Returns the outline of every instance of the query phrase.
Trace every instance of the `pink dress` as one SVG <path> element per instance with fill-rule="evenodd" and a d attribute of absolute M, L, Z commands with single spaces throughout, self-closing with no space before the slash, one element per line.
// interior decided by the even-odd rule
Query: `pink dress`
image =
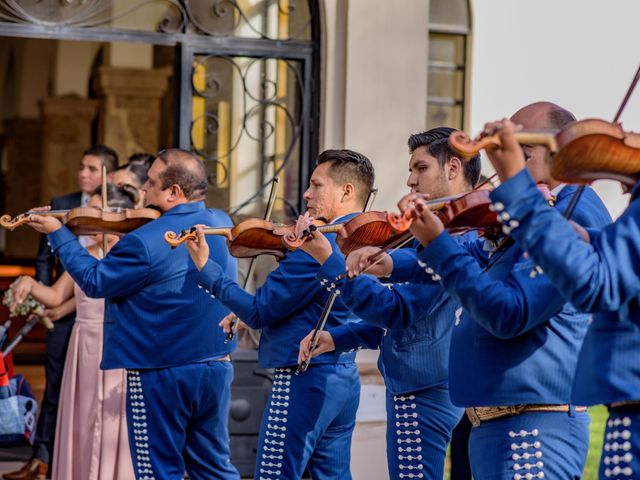
<path fill-rule="evenodd" d="M 122 480 L 135 478 L 129 450 L 126 421 L 125 370 L 100 370 L 103 336 L 104 300 L 88 298 L 76 284 L 74 289 L 76 302 L 76 320 L 70 338 L 63 375 L 57 419 L 52 476 L 52 480 Z"/>

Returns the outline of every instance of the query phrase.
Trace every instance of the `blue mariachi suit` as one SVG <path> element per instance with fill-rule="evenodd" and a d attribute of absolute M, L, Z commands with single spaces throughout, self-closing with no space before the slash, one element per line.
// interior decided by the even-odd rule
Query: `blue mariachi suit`
<path fill-rule="evenodd" d="M 564 299 L 543 274 L 530 275 L 535 265 L 515 245 L 489 258 L 478 243 L 463 248 L 444 231 L 419 254 L 426 281 L 438 281 L 463 308 L 457 312 L 452 338 L 450 361 L 450 390 L 453 404 L 467 407 L 522 405 L 562 405 L 570 403 L 571 387 L 579 350 L 588 327 L 589 316 L 577 313 Z M 470 460 L 474 479 L 522 480 L 529 478 L 573 479 L 580 477 L 588 449 L 588 413 L 575 413 L 573 406 L 569 413 L 555 412 L 530 412 L 483 422 L 472 429 L 469 448 Z M 573 215 L 580 223 L 593 226 L 602 226 L 610 220 L 605 207 L 592 190 L 587 189 Z M 561 211 L 566 207 L 576 186 L 565 186 L 558 195 L 557 208 Z"/>
<path fill-rule="evenodd" d="M 632 402 L 636 404 L 611 408 L 607 423 L 600 467 L 600 478 L 632 479 L 640 476 L 640 354 L 640 181 L 632 191 L 630 205 L 616 222 L 600 230 L 590 230 L 590 244 L 583 242 L 572 228 L 555 212 L 544 207 L 529 175 L 523 171 L 508 181 L 491 195 L 495 208 L 508 213 L 519 225 L 513 231 L 513 236 L 530 254 L 560 291 L 580 310 L 593 313 L 593 320 L 586 337 L 580 355 L 573 392 L 574 402 L 587 405 Z"/>
<path fill-rule="evenodd" d="M 260 433 L 255 474 L 255 479 L 300 479 L 306 466 L 315 480 L 335 480 L 350 479 L 350 447 L 356 412 L 359 402 L 360 386 L 354 353 L 344 354 L 326 353 L 314 359 L 306 373 L 295 376 L 300 341 L 315 327 L 330 293 L 319 285 L 315 277 L 319 267 L 316 261 L 301 249 L 287 253 L 254 296 L 246 292 L 215 263 L 210 260 L 201 271 L 198 282 L 204 291 L 227 306 L 250 327 L 262 330 L 259 348 L 259 362 L 263 368 L 275 368 L 275 378 L 268 404 L 265 409 Z M 329 328 L 357 321 L 342 302 L 337 298 L 327 322 Z M 333 250 L 338 251 L 334 234 L 328 234 Z M 339 222 L 356 215 L 352 214 L 335 220 Z"/>
<path fill-rule="evenodd" d="M 387 391 L 387 458 L 390 478 L 442 478 L 446 453 L 452 432 L 464 411 L 451 403 L 448 385 L 448 362 L 451 333 L 456 305 L 439 286 L 428 287 L 412 284 L 396 284 L 385 286 L 371 276 L 361 275 L 349 281 L 344 279 L 336 283 L 343 300 L 353 313 L 366 321 L 329 329 L 338 352 L 363 347 L 381 349 L 378 366 L 384 378 Z M 346 269 L 341 257 L 334 255 L 322 267 L 318 277 L 331 282 Z M 458 239 L 477 238 L 474 232 Z"/>
<path fill-rule="evenodd" d="M 231 226 L 231 218 L 219 211 L 207 209 L 202 201 L 177 205 L 159 218 L 122 237 L 105 258 L 99 261 L 87 253 L 66 226 L 48 236 L 51 246 L 80 288 L 91 297 L 106 298 L 105 310 L 102 369 L 126 368 L 128 380 L 127 420 L 130 446 L 136 478 L 182 480 L 185 468 L 192 479 L 236 479 L 240 476 L 229 460 L 228 416 L 232 367 L 229 362 L 217 361 L 235 349 L 236 343 L 225 344 L 224 335 L 216 325 L 229 311 L 222 304 L 202 297 L 195 284 L 197 272 L 185 247 L 172 251 L 163 238 L 165 231 L 179 231 L 197 224 Z M 211 251 L 211 260 L 230 276 L 236 277 L 236 261 L 229 255 L 224 238 L 207 238 Z"/>

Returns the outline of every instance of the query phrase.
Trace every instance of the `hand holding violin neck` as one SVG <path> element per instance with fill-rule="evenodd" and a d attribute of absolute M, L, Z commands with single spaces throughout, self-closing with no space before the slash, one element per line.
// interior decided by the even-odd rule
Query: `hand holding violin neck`
<path fill-rule="evenodd" d="M 77 235 L 110 234 L 122 235 L 148 222 L 156 219 L 160 216 L 160 212 L 149 208 L 112 210 L 113 209 L 102 209 L 91 207 L 78 207 L 68 210 L 51 210 L 47 208 L 40 208 L 31 210 L 12 219 L 7 215 L 0 217 L 0 226 L 13 230 L 15 228 L 28 222 L 34 216 L 57 218 Z"/>
<path fill-rule="evenodd" d="M 14 218 L 7 214 L 0 216 L 0 226 L 9 230 L 13 230 L 18 227 L 28 222 L 31 215 L 37 214 L 38 215 L 49 215 L 58 218 L 63 218 L 70 210 L 61 210 L 53 211 L 45 207 L 34 209 L 19 215 Z"/>
<path fill-rule="evenodd" d="M 454 131 L 449 138 L 449 145 L 456 153 L 466 158 L 470 158 L 478 154 L 482 149 L 489 150 L 494 150 L 500 148 L 502 144 L 499 131 L 488 135 L 481 135 L 473 140 L 464 132 L 460 131 Z M 556 139 L 557 130 L 539 131 L 532 130 L 515 132 L 516 139 L 520 144 L 543 145 L 547 147 L 552 154 L 558 150 L 558 145 Z"/>
<path fill-rule="evenodd" d="M 197 236 L 197 226 L 193 226 L 187 230 L 183 230 L 178 234 L 172 231 L 167 231 L 164 235 L 164 239 L 172 248 L 176 248 L 186 241 L 189 240 L 194 240 Z M 204 235 L 222 235 L 230 239 L 230 228 L 226 227 L 203 227 Z"/>
<path fill-rule="evenodd" d="M 551 151 L 551 174 L 554 179 L 568 183 L 589 183 L 598 179 L 610 179 L 632 186 L 640 179 L 640 134 L 624 131 L 619 123 L 596 119 L 586 119 L 568 124 L 562 130 L 555 132 L 526 131 L 514 132 L 515 139 L 521 144 L 543 144 Z M 503 139 L 499 133 L 490 132 L 490 136 L 481 137 L 475 141 L 471 141 L 463 132 L 454 132 L 449 138 L 450 147 L 462 156 L 471 157 L 484 148 L 489 152 L 501 148 Z"/>

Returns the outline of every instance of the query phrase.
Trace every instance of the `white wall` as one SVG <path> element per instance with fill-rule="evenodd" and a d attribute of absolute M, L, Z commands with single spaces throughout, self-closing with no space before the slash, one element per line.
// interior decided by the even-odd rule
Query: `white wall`
<path fill-rule="evenodd" d="M 640 63 L 640 56 L 637 52 L 640 44 L 640 2 L 636 0 L 605 1 L 601 0 L 476 0 L 473 4 L 474 32 L 471 99 L 471 134 L 478 134 L 486 121 L 509 116 L 523 105 L 540 100 L 550 100 L 572 111 L 578 119 L 595 117 L 612 120 Z M 603 196 L 612 214 L 618 215 L 629 200 L 620 194 L 619 184 L 612 182 L 597 182 L 596 188 Z M 640 92 L 636 90 L 621 119 L 625 130 L 640 131 Z"/>
<path fill-rule="evenodd" d="M 376 170 L 376 184 L 380 192 L 373 208 L 378 210 L 394 208 L 401 195 L 408 192 L 405 182 L 407 177 L 409 155 L 406 142 L 409 134 L 424 129 L 426 118 L 427 40 L 428 0 L 403 0 L 401 8 L 396 2 L 362 0 L 325 0 L 326 43 L 324 62 L 325 96 L 323 115 L 323 143 L 320 148 L 349 148 L 362 152 L 370 158 Z"/>

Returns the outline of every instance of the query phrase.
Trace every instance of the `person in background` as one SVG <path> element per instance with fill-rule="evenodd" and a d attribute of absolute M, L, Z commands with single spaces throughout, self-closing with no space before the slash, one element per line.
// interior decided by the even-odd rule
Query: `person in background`
<path fill-rule="evenodd" d="M 104 311 L 104 300 L 87 297 L 73 280 L 67 271 L 51 286 L 46 286 L 27 276 L 21 278 L 13 288 L 14 300 L 13 308 L 30 294 L 49 309 L 54 308 L 71 298 L 76 304 L 76 318 L 71 334 L 63 374 L 53 456 L 52 480 L 84 479 L 89 480 L 117 480 L 134 478 L 126 427 L 126 373 L 124 369 L 100 370 L 100 362 L 102 355 Z M 137 190 L 129 185 L 118 186 L 107 184 L 108 207 L 131 208 L 137 201 Z M 93 244 L 87 249 L 94 258 L 102 258 L 106 252 L 102 251 L 103 235 L 95 235 Z M 89 207 L 102 207 L 100 188 L 89 200 Z M 109 250 L 118 240 L 118 236 L 107 234 L 107 243 Z"/>
<path fill-rule="evenodd" d="M 232 221 L 225 212 L 206 208 L 203 200 L 208 187 L 206 172 L 201 161 L 188 150 L 171 149 L 160 152 L 148 173 L 148 180 L 142 188 L 146 193 L 146 202 L 157 207 L 163 215 L 123 236 L 101 261 L 86 252 L 71 232 L 52 216 L 32 215 L 29 224 L 42 233 L 46 233 L 54 251 L 65 265 L 70 275 L 88 297 L 105 299 L 104 341 L 101 369 L 127 369 L 127 423 L 130 447 L 136 478 L 154 478 L 158 480 L 182 480 L 186 469 L 191 479 L 239 479 L 238 472 L 230 462 L 228 420 L 233 369 L 229 355 L 236 347 L 236 341 L 225 343 L 225 334 L 213 326 L 230 313 L 219 301 L 200 295 L 196 283 L 197 271 L 185 249 L 171 249 L 164 239 L 166 231 L 180 231 L 197 224 L 228 226 Z M 211 259 L 228 277 L 236 279 L 238 262 L 230 255 L 224 237 L 209 237 Z"/>
<path fill-rule="evenodd" d="M 52 314 L 56 315 L 56 327 L 46 335 L 45 387 L 33 445 L 33 456 L 20 470 L 2 475 L 5 480 L 33 480 L 39 475 L 47 472 L 54 449 L 56 422 L 62 376 L 68 343 L 75 318 L 75 303 L 72 298 L 63 304 L 50 311 L 50 319 Z M 102 169 L 104 165 L 109 173 L 118 166 L 118 156 L 114 150 L 104 145 L 97 145 L 84 150 L 77 176 L 79 191 L 68 195 L 53 198 L 50 203 L 52 210 L 69 209 L 88 205 L 90 197 L 102 182 Z M 36 280 L 48 286 L 64 272 L 64 268 L 56 258 L 43 234 L 41 238 L 36 264 Z M 87 239 L 82 239 L 85 244 Z"/>
<path fill-rule="evenodd" d="M 145 184 L 148 178 L 148 171 L 151 165 L 149 158 L 153 161 L 153 156 L 147 153 L 138 153 L 131 156 L 128 163 L 119 167 L 109 174 L 109 181 L 117 185 L 121 185 L 126 184 L 134 186 L 138 190 L 139 196 L 139 200 L 134 208 L 140 208 L 145 204 L 144 199 L 144 193 L 141 187 Z"/>

